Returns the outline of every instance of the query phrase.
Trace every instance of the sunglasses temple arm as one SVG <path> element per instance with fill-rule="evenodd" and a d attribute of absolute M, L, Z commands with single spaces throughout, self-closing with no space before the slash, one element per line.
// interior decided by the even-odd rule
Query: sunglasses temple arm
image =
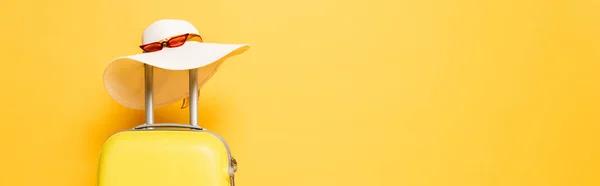
<path fill-rule="evenodd" d="M 145 111 L 146 125 L 149 125 L 154 124 L 153 103 L 153 70 L 154 70 L 153 66 L 151 66 L 146 64 L 144 65 L 145 71 Z"/>
<path fill-rule="evenodd" d="M 198 126 L 198 95 L 198 69 L 197 68 L 189 70 L 189 117 L 190 125 L 194 126 Z"/>

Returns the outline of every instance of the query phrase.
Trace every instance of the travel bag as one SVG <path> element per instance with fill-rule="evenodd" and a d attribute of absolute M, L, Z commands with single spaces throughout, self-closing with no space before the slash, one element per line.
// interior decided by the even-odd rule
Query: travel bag
<path fill-rule="evenodd" d="M 108 138 L 103 145 L 99 162 L 98 175 L 98 186 L 235 186 L 234 175 L 237 170 L 237 161 L 232 157 L 229 147 L 223 138 L 217 134 L 198 126 L 198 69 L 191 69 L 189 75 L 189 98 L 190 124 L 165 123 L 161 124 L 154 124 L 152 91 L 154 67 L 145 64 L 145 101 L 146 123 L 129 130 L 117 132 Z"/>

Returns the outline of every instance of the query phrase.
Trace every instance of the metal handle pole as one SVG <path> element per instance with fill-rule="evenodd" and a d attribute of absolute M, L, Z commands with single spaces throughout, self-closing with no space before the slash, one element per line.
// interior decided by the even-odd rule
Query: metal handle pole
<path fill-rule="evenodd" d="M 146 125 L 154 124 L 153 105 L 153 70 L 154 70 L 153 66 L 148 65 L 144 64 L 145 72 L 145 109 Z"/>
<path fill-rule="evenodd" d="M 189 110 L 190 111 L 189 116 L 190 124 L 193 126 L 198 126 L 198 69 L 192 69 L 190 70 L 189 71 L 189 99 L 190 103 Z"/>

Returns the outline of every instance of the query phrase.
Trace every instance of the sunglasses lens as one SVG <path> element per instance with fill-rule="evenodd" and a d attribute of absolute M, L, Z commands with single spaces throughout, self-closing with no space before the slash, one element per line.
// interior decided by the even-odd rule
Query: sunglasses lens
<path fill-rule="evenodd" d="M 162 49 L 162 45 L 159 43 L 154 43 L 146 45 L 145 45 L 141 47 L 144 51 L 148 52 L 152 52 L 161 50 Z"/>
<path fill-rule="evenodd" d="M 180 46 L 184 44 L 187 38 L 187 35 L 184 35 L 180 36 L 174 37 L 168 41 L 168 45 L 171 47 L 176 47 Z"/>

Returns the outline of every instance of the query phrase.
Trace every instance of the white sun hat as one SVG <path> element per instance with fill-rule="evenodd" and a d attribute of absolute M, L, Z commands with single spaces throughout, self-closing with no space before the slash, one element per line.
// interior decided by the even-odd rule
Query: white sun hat
<path fill-rule="evenodd" d="M 105 87 L 110 96 L 123 106 L 133 109 L 145 109 L 145 65 L 153 66 L 153 107 L 157 108 L 171 104 L 189 97 L 189 70 L 198 68 L 198 88 L 202 87 L 218 69 L 225 59 L 242 53 L 250 49 L 248 44 L 228 44 L 203 42 L 197 29 L 189 21 L 173 19 L 162 19 L 151 24 L 144 30 L 142 38 L 142 49 L 159 49 L 133 55 L 119 57 L 113 60 L 105 69 L 103 78 Z M 167 40 L 176 37 L 180 39 L 171 39 L 184 45 L 170 47 Z M 155 45 L 154 47 L 147 45 Z"/>

